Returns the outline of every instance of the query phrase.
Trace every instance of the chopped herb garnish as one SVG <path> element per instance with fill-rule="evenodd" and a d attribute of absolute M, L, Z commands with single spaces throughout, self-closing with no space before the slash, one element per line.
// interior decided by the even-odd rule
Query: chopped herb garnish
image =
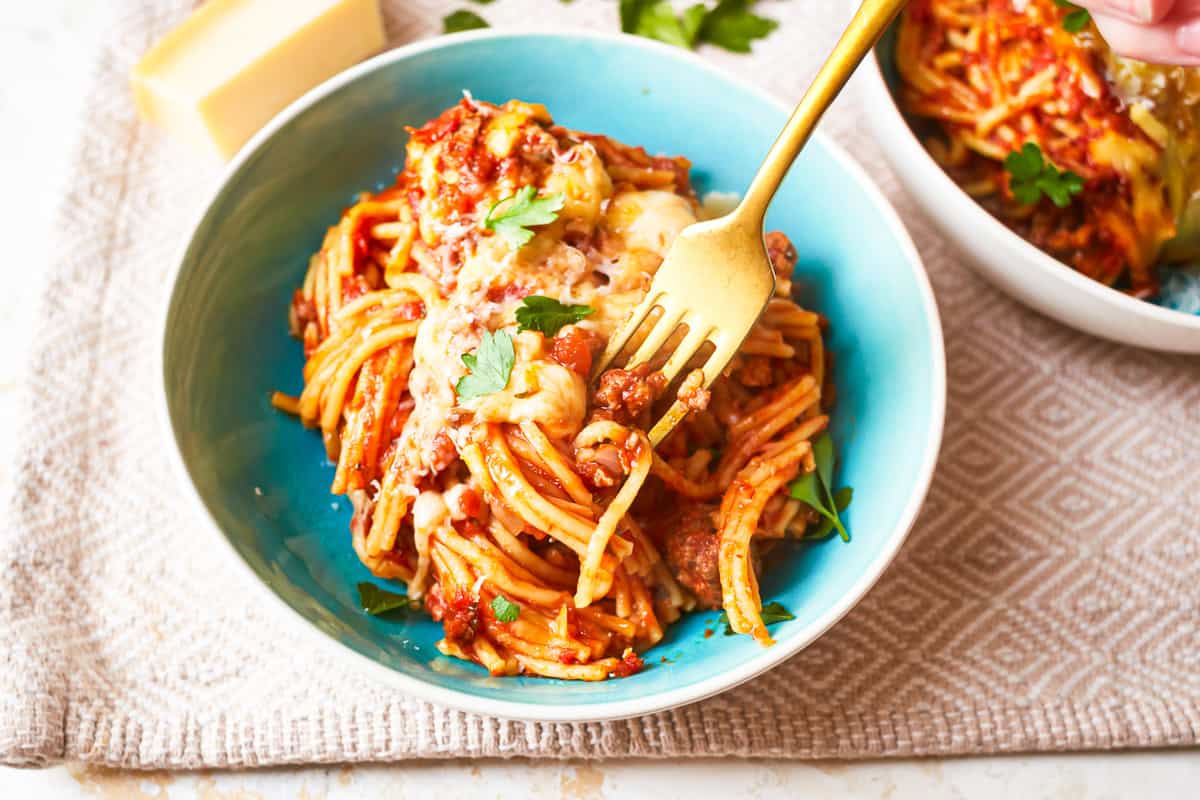
<path fill-rule="evenodd" d="M 832 472 L 835 455 L 832 438 L 828 433 L 822 433 L 812 444 L 813 454 L 817 473 L 823 483 L 827 488 L 832 482 Z"/>
<path fill-rule="evenodd" d="M 455 387 L 456 394 L 460 400 L 467 400 L 501 391 L 507 386 L 515 360 L 515 353 L 512 338 L 507 332 L 502 330 L 494 332 L 485 332 L 475 353 L 465 353 L 460 357 L 471 373 L 459 379 Z"/>
<path fill-rule="evenodd" d="M 677 14 L 668 0 L 622 0 L 620 7 L 622 27 L 623 31 L 688 49 L 695 45 L 698 32 L 708 11 L 703 4 L 692 5 L 681 14 Z"/>
<path fill-rule="evenodd" d="M 1060 170 L 1045 159 L 1039 145 L 1027 141 L 1020 150 L 1008 153 L 1004 163 L 1005 167 L 1010 176 L 1010 188 L 1016 200 L 1023 205 L 1035 204 L 1044 193 L 1057 207 L 1064 208 L 1070 204 L 1072 196 L 1081 193 L 1083 186 L 1083 179 L 1074 172 Z"/>
<path fill-rule="evenodd" d="M 487 21 L 474 12 L 466 9 L 462 9 L 453 12 L 443 18 L 443 32 L 447 34 L 464 31 L 490 27 Z"/>
<path fill-rule="evenodd" d="M 518 326 L 518 331 L 537 330 L 550 337 L 556 335 L 561 328 L 578 322 L 596 311 L 587 305 L 568 305 L 552 298 L 536 295 L 529 295 L 522 299 L 522 306 L 516 309 L 515 316 Z"/>
<path fill-rule="evenodd" d="M 1079 32 L 1087 25 L 1091 18 L 1089 11 L 1067 0 L 1054 0 L 1055 5 L 1061 8 L 1070 10 L 1069 12 L 1062 20 L 1062 26 L 1063 30 L 1073 33 Z"/>
<path fill-rule="evenodd" d="M 814 527 L 807 530 L 802 538 L 806 540 L 815 541 L 823 540 L 833 533 L 834 525 L 832 519 L 823 516 L 819 523 Z M 834 507 L 841 513 L 849 504 L 853 494 L 853 489 L 849 487 L 843 487 L 833 492 Z"/>
<path fill-rule="evenodd" d="M 712 44 L 734 52 L 749 53 L 752 41 L 766 36 L 779 25 L 775 20 L 756 15 L 750 9 L 753 0 L 720 0 L 712 7 L 697 2 L 678 14 L 668 0 L 620 0 L 621 27 L 623 31 L 688 49 L 702 42 Z"/>
<path fill-rule="evenodd" d="M 776 601 L 772 601 L 762 606 L 760 614 L 764 625 L 769 625 L 783 621 L 796 619 L 794 615 L 787 610 L 783 605 Z M 726 612 L 722 612 L 717 620 L 717 624 L 725 626 L 725 635 L 729 636 L 735 634 L 731 626 Z"/>
<path fill-rule="evenodd" d="M 520 611 L 520 606 L 501 595 L 497 595 L 490 604 L 496 620 L 503 623 L 510 623 L 515 621 L 519 617 Z"/>
<path fill-rule="evenodd" d="M 413 610 L 418 610 L 422 607 L 420 602 L 405 595 L 382 589 L 374 584 L 367 582 L 359 582 L 357 586 L 360 605 L 363 611 L 372 615 L 377 615 L 398 609 Z"/>
<path fill-rule="evenodd" d="M 832 439 L 828 433 L 824 433 L 813 441 L 813 453 L 816 469 L 812 472 L 801 475 L 789 485 L 789 495 L 813 508 L 823 519 L 819 525 L 805 534 L 804 539 L 825 539 L 835 528 L 844 541 L 849 541 L 850 537 L 840 518 L 840 514 L 849 504 L 853 495 L 853 490 L 846 486 L 835 491 L 831 490 L 835 457 Z"/>
<path fill-rule="evenodd" d="M 536 187 L 526 185 L 513 196 L 496 202 L 490 208 L 484 220 L 484 227 L 501 235 L 514 247 L 519 248 L 528 242 L 534 235 L 528 227 L 547 224 L 555 220 L 564 203 L 564 197 L 561 193 L 541 198 L 536 197 Z M 496 214 L 497 207 L 507 204 L 500 214 Z"/>
<path fill-rule="evenodd" d="M 1063 29 L 1068 32 L 1075 33 L 1081 31 L 1091 19 L 1089 11 L 1081 8 L 1070 13 L 1063 18 L 1062 25 Z"/>
<path fill-rule="evenodd" d="M 747 53 L 751 51 L 751 42 L 756 39 L 764 38 L 779 26 L 777 21 L 753 14 L 748 7 L 752 4 L 747 0 L 720 0 L 716 6 L 705 15 L 698 34 L 698 40 L 716 45 L 732 52 Z"/>

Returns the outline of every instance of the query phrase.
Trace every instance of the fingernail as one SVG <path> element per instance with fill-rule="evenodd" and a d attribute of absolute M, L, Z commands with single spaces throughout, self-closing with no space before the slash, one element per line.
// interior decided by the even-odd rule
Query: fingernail
<path fill-rule="evenodd" d="M 1179 27 L 1176 32 L 1176 45 L 1182 51 L 1191 55 L 1200 55 L 1200 21 L 1193 21 Z"/>
<path fill-rule="evenodd" d="M 1147 22 L 1152 22 L 1154 19 L 1153 5 L 1152 4 L 1153 0 L 1134 0 L 1133 7 L 1134 14 L 1140 21 Z"/>

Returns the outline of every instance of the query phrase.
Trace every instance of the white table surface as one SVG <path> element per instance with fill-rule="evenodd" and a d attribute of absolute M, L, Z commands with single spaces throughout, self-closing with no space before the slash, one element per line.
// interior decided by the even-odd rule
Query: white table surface
<path fill-rule="evenodd" d="M 900 798 L 1200 798 L 1200 751 L 1187 751 L 837 763 L 798 763 L 727 760 L 719 761 L 607 762 L 454 761 L 354 767 L 272 769 L 252 772 L 148 773 L 116 772 L 71 764 L 40 771 L 0 769 L 0 798 L 200 799 L 400 797 L 401 793 L 438 798 L 639 798 L 748 798 L 852 796 Z M 63 171 L 81 98 L 87 53 L 97 37 L 103 4 L 94 0 L 0 0 L 0 97 L 0 218 L 7 233 L 0 304 L 0 496 L 7 495 L 12 485 L 10 442 L 16 425 L 17 399 L 44 267 L 51 249 L 50 218 L 66 176 Z"/>

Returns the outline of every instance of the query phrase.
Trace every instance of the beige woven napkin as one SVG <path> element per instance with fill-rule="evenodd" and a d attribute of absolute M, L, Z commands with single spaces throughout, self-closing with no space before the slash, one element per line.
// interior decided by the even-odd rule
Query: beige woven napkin
<path fill-rule="evenodd" d="M 710 701 L 646 718 L 605 724 L 527 724 L 483 718 L 430 706 L 371 682 L 248 601 L 253 595 L 178 499 L 152 412 L 156 309 L 176 246 L 218 170 L 135 120 L 126 88 L 127 69 L 154 39 L 189 10 L 189 0 L 161 0 L 118 6 L 107 43 L 98 56 L 70 188 L 57 219 L 58 236 L 29 378 L 15 499 L 0 538 L 0 763 L 35 765 L 66 758 L 133 767 L 235 766 L 458 756 L 674 756 L 873 757 L 1196 744 L 1200 730 L 1200 362 L 1118 347 L 1071 332 L 1012 303 L 974 279 L 914 212 L 856 123 L 853 97 L 841 99 L 828 125 L 869 167 L 905 215 L 931 273 L 945 322 L 951 391 L 945 445 L 930 498 L 906 547 L 875 589 L 848 617 L 805 652 L 758 680 Z M 748 56 L 704 53 L 786 97 L 796 97 L 849 14 L 844 0 L 760 3 L 783 27 Z M 503 0 L 479 9 L 496 23 L 616 28 L 615 2 Z M 435 32 L 446 7 L 434 0 L 387 2 L 390 35 L 398 43 Z"/>

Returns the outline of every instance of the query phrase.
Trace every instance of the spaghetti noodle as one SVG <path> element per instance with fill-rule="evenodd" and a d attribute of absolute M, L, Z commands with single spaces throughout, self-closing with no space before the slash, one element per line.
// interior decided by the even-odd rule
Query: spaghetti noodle
<path fill-rule="evenodd" d="M 1157 294 L 1156 264 L 1196 256 L 1194 224 L 1178 238 L 1197 186 L 1194 112 L 1180 113 L 1180 86 L 1194 84 L 1183 69 L 1150 67 L 1114 57 L 1091 24 L 1079 29 L 1070 5 L 1047 0 L 915 0 L 901 16 L 895 59 L 903 83 L 902 100 L 908 113 L 936 121 L 941 133 L 925 140 L 930 153 L 967 192 L 1032 243 L 1091 278 L 1143 298 Z M 1045 197 L 1034 203 L 1017 202 L 1004 160 L 1027 143 L 1036 144 L 1050 164 L 1081 176 L 1084 189 L 1072 203 L 1060 208 Z"/>
<path fill-rule="evenodd" d="M 543 107 L 512 101 L 498 107 L 468 98 L 410 134 L 406 167 L 392 188 L 359 199 L 328 232 L 290 306 L 290 328 L 305 344 L 304 390 L 298 399 L 276 394 L 276 404 L 320 432 L 336 470 L 331 489 L 353 501 L 352 546 L 375 575 L 402 581 L 444 627 L 441 652 L 477 662 L 496 675 L 531 674 L 586 681 L 626 675 L 641 667 L 639 653 L 662 638 L 663 628 L 691 608 L 725 606 L 732 628 L 769 645 L 754 566 L 762 550 L 786 536 L 802 536 L 817 515 L 783 489 L 797 474 L 814 469 L 811 439 L 825 428 L 827 366 L 820 317 L 790 300 L 795 251 L 782 233 L 768 234 L 768 250 L 779 278 L 777 293 L 736 360 L 708 392 L 694 371 L 678 389 L 693 411 L 655 453 L 644 433 L 665 391 L 658 363 L 607 371 L 589 388 L 592 358 L 644 294 L 673 237 L 699 213 L 684 158 L 655 157 L 607 138 L 556 127 Z M 534 309 L 530 298 L 576 317 L 529 326 L 516 323 L 517 311 Z M 513 219 L 540 219 L 525 232 L 501 236 L 502 209 Z M 479 385 L 465 392 L 467 375 Z"/>

